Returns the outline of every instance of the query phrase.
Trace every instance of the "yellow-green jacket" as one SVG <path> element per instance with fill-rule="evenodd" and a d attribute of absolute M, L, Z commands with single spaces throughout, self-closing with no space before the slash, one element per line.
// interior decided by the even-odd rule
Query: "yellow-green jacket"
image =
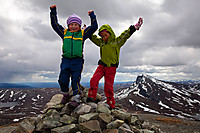
<path fill-rule="evenodd" d="M 124 45 L 127 40 L 136 30 L 134 26 L 130 26 L 127 31 L 126 29 L 120 36 L 116 37 L 115 34 L 110 26 L 106 24 L 106 25 L 101 26 L 99 30 L 99 33 L 104 30 L 107 29 L 105 30 L 109 31 L 110 35 L 107 42 L 103 41 L 103 39 L 98 37 L 97 36 L 93 34 L 90 38 L 91 41 L 95 44 L 100 47 L 100 53 L 101 59 L 100 59 L 98 64 L 105 65 L 103 66 L 109 67 L 114 66 L 118 67 L 119 61 L 120 48 Z"/>

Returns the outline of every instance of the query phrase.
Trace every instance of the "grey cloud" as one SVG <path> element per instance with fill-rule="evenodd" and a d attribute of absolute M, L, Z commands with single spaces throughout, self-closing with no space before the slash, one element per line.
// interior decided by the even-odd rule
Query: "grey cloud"
<path fill-rule="evenodd" d="M 28 34 L 34 38 L 36 38 L 42 40 L 50 41 L 54 41 L 58 39 L 58 35 L 54 32 L 50 24 L 48 25 L 43 24 L 42 25 L 41 20 L 35 19 L 31 19 L 31 21 L 30 19 L 24 27 L 23 26 L 24 31 L 28 33 Z"/>
<path fill-rule="evenodd" d="M 52 30 L 49 17 L 46 19 L 38 17 L 41 14 L 46 14 L 48 17 L 50 11 L 49 7 L 56 3 L 57 7 L 59 23 L 65 26 L 65 21 L 70 14 L 77 13 L 88 26 L 90 22 L 87 12 L 90 10 L 94 10 L 97 16 L 99 27 L 106 23 L 110 25 L 116 33 L 119 33 L 121 29 L 124 30 L 130 26 L 130 24 L 135 24 L 139 16 L 144 17 L 144 23 L 140 30 L 135 32 L 121 49 L 120 58 L 120 65 L 117 72 L 124 73 L 137 74 L 142 72 L 147 73 L 164 73 L 164 71 L 155 68 L 160 67 L 170 74 L 170 69 L 174 73 L 185 73 L 188 77 L 193 78 L 198 77 L 198 68 L 200 67 L 188 63 L 194 60 L 199 61 L 200 57 L 197 51 L 200 49 L 199 39 L 200 30 L 198 26 L 200 22 L 199 15 L 197 11 L 200 1 L 196 0 L 187 1 L 189 0 L 164 0 L 164 3 L 158 8 L 153 8 L 150 1 L 143 3 L 139 1 L 121 1 L 108 0 L 98 1 L 87 0 L 59 1 L 51 1 L 47 0 L 35 1 L 20 0 L 22 1 L 15 1 L 14 5 L 20 8 L 25 12 L 28 11 L 33 15 L 37 15 L 37 17 L 31 17 L 27 22 L 15 22 L 11 19 L 0 16 L 1 23 L 0 28 L 1 41 L 0 50 L 0 58 L 1 70 L 5 70 L 0 72 L 1 77 L 0 81 L 8 81 L 13 79 L 17 76 L 22 77 L 30 76 L 36 74 L 54 79 L 59 72 L 59 67 L 61 55 L 61 47 L 62 42 L 57 34 Z M 84 55 L 85 61 L 83 74 L 93 75 L 99 58 L 99 48 L 97 47 L 88 39 L 85 43 Z M 150 64 L 151 68 L 145 69 L 136 68 L 132 69 L 127 69 L 126 66 L 142 66 Z M 89 78 L 83 76 L 84 78 L 88 80 Z M 194 72 L 190 70 L 194 68 Z"/>

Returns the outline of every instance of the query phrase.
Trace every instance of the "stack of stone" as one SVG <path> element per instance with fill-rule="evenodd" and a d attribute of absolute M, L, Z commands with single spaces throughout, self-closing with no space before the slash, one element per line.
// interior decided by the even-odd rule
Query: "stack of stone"
<path fill-rule="evenodd" d="M 82 99 L 82 103 L 74 109 L 68 107 L 68 103 L 64 104 L 60 104 L 62 100 L 63 96 L 62 94 L 57 94 L 53 96 L 49 103 L 47 103 L 42 115 L 41 114 L 36 117 L 32 117 L 21 122 L 14 132 L 17 133 L 29 133 L 33 132 L 38 133 L 36 132 L 53 133 L 159 133 L 160 131 L 159 127 L 149 125 L 148 122 L 144 122 L 144 121 L 139 119 L 136 114 L 129 113 L 125 110 L 122 107 L 118 106 L 119 109 L 113 109 L 111 110 L 107 104 L 103 102 L 95 103 L 91 102 L 87 103 L 86 100 L 87 96 L 87 92 L 85 90 L 85 95 Z M 102 97 L 97 97 L 100 98 Z"/>

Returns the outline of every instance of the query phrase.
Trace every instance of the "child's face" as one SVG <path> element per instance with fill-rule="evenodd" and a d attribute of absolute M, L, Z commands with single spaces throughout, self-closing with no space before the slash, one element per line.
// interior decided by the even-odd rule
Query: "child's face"
<path fill-rule="evenodd" d="M 100 34 L 100 35 L 105 42 L 107 42 L 110 35 L 107 31 L 102 31 Z"/>
<path fill-rule="evenodd" d="M 68 26 L 69 30 L 72 32 L 76 32 L 80 30 L 80 25 L 77 23 L 70 23 Z"/>

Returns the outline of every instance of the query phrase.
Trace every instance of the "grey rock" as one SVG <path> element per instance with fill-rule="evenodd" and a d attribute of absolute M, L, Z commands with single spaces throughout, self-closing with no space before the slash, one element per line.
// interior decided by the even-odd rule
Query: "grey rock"
<path fill-rule="evenodd" d="M 118 133 L 118 129 L 104 129 L 102 133 Z"/>
<path fill-rule="evenodd" d="M 102 113 L 112 114 L 111 113 L 111 112 L 108 107 L 107 107 L 102 104 L 98 104 L 97 108 L 97 112 Z"/>
<path fill-rule="evenodd" d="M 110 123 L 113 119 L 113 118 L 110 114 L 104 113 L 100 113 L 99 115 L 99 119 L 106 123 L 106 124 Z"/>
<path fill-rule="evenodd" d="M 121 126 L 127 129 L 131 130 L 130 126 L 127 124 L 125 123 Z"/>
<path fill-rule="evenodd" d="M 21 122 L 18 126 L 18 128 L 14 131 L 17 133 L 32 133 L 34 131 L 35 127 L 35 125 L 31 124 L 28 119 L 25 119 L 25 120 Z"/>
<path fill-rule="evenodd" d="M 11 133 L 15 132 L 18 127 L 19 126 L 8 126 L 10 127 L 6 127 L 0 128 L 0 133 Z"/>
<path fill-rule="evenodd" d="M 106 128 L 107 126 L 107 129 L 116 129 L 120 127 L 120 126 L 124 124 L 124 121 L 122 120 L 118 120 L 117 118 L 117 120 L 110 122 L 112 123 L 107 124 Z"/>
<path fill-rule="evenodd" d="M 75 124 L 72 124 L 64 126 L 51 129 L 51 133 L 76 133 L 78 130 L 77 126 Z"/>
<path fill-rule="evenodd" d="M 50 108 L 55 108 L 57 104 L 58 106 L 61 102 L 63 98 L 63 95 L 61 94 L 57 94 L 55 95 L 51 98 L 51 99 L 45 106 L 44 112 L 45 112 Z"/>
<path fill-rule="evenodd" d="M 64 115 L 65 114 L 70 115 L 73 110 L 68 107 L 69 106 L 64 106 L 61 111 L 60 114 L 60 115 Z"/>
<path fill-rule="evenodd" d="M 155 132 L 147 129 L 140 129 L 140 132 L 143 133 L 153 133 Z"/>
<path fill-rule="evenodd" d="M 82 123 L 79 124 L 79 130 L 83 133 L 101 133 L 101 129 L 98 121 L 96 120 L 93 120 L 89 121 Z"/>
<path fill-rule="evenodd" d="M 84 114 L 89 113 L 92 107 L 83 103 L 84 104 L 81 104 L 77 107 L 75 108 L 74 113 L 76 115 L 80 115 Z"/>
<path fill-rule="evenodd" d="M 88 114 L 80 115 L 78 119 L 78 123 L 82 123 L 87 121 L 97 119 L 98 117 L 98 113 L 90 113 Z"/>
<path fill-rule="evenodd" d="M 131 123 L 131 114 L 127 112 L 121 111 L 122 110 L 113 109 L 112 112 L 113 115 L 117 118 L 121 120 L 123 120 L 130 125 Z"/>
<path fill-rule="evenodd" d="M 94 109 L 96 109 L 97 108 L 97 104 L 93 102 L 88 102 L 87 104 L 93 108 Z"/>
<path fill-rule="evenodd" d="M 44 128 L 54 128 L 58 126 L 62 126 L 62 123 L 60 123 L 60 117 L 58 116 L 56 117 L 50 116 L 46 117 L 43 119 Z"/>
<path fill-rule="evenodd" d="M 138 116 L 134 115 L 132 115 L 131 118 L 131 123 L 132 125 L 136 125 L 136 123 L 138 120 Z"/>
<path fill-rule="evenodd" d="M 77 119 L 74 117 L 67 115 L 63 115 L 63 116 L 60 120 L 61 123 L 66 124 L 68 125 L 73 123 L 77 123 Z"/>
<path fill-rule="evenodd" d="M 135 133 L 129 129 L 125 128 L 121 126 L 120 126 L 118 130 L 119 132 L 120 133 Z"/>

